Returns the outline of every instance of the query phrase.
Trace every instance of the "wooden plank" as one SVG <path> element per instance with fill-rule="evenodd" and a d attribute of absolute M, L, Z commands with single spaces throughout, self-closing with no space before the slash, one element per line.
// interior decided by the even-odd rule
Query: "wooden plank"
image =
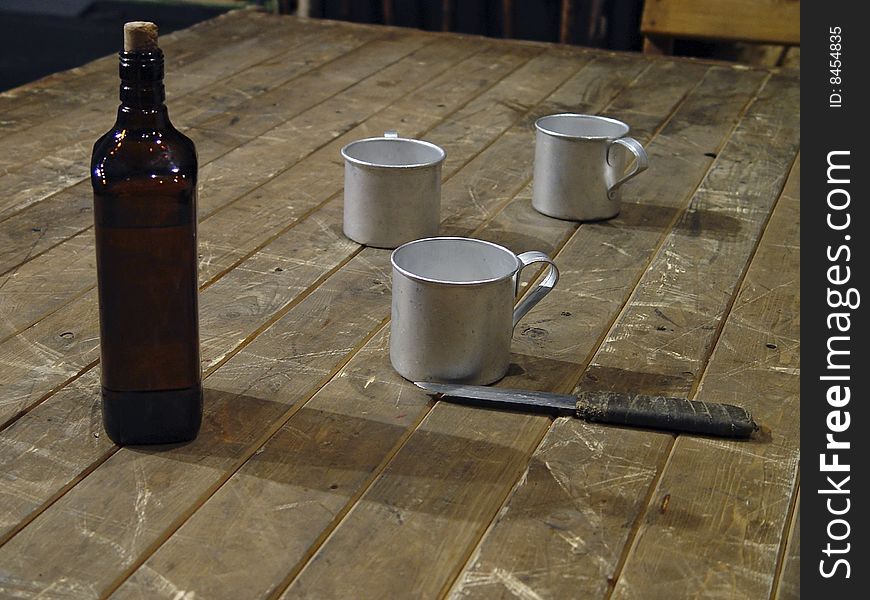
<path fill-rule="evenodd" d="M 369 77 L 422 45 L 420 37 L 411 36 L 373 42 L 329 65 L 306 73 L 286 84 L 253 98 L 250 102 L 250 108 L 237 107 L 233 110 L 257 111 L 269 118 L 261 118 L 254 122 L 229 114 L 205 119 L 206 123 L 215 124 L 218 119 L 225 119 L 224 131 L 229 133 L 222 136 L 200 130 L 187 130 L 199 146 L 202 188 L 200 203 L 207 202 L 210 193 L 208 165 L 219 157 L 314 107 L 321 101 L 347 90 L 362 78 Z M 34 256 L 53 248 L 71 236 L 92 226 L 91 204 L 92 198 L 89 181 L 84 181 L 0 223 L 0 269 L 4 273 Z M 344 123 L 342 115 L 324 116 L 324 124 Z M 54 259 L 62 271 L 64 257 L 70 256 L 59 248 Z M 308 90 L 305 95 L 292 92 L 295 87 Z M 279 105 L 275 96 L 286 98 Z M 217 174 L 217 179 L 223 179 L 224 172 Z M 201 210 L 200 219 L 208 215 Z M 220 166 L 235 168 L 231 163 Z"/>
<path fill-rule="evenodd" d="M 446 591 L 483 529 L 524 467 L 530 450 L 535 447 L 550 423 L 547 417 L 500 413 L 438 403 L 365 492 L 287 589 L 284 597 L 339 597 L 351 594 L 374 597 L 434 597 Z M 618 104 L 631 105 L 641 97 L 652 94 L 650 105 L 665 107 L 663 96 L 670 94 L 673 102 L 658 119 L 661 124 L 707 69 L 683 70 L 681 77 L 668 76 L 670 72 L 653 65 L 611 104 L 608 113 Z M 515 354 L 514 376 L 502 384 L 548 389 L 569 385 L 577 366 L 572 363 Z M 381 380 L 392 384 L 383 398 L 376 390 L 367 394 L 372 404 L 392 405 L 398 377 L 387 370 L 370 373 L 367 381 Z M 527 247 L 530 241 L 516 225 L 508 228 L 503 220 L 494 230 L 501 232 L 501 241 L 513 239 L 509 246 Z M 326 572 L 351 548 L 366 559 L 342 565 L 346 578 L 329 577 Z M 565 307 L 548 297 L 542 305 Z M 662 78 L 668 78 L 670 85 L 655 87 Z M 521 205 L 531 212 L 527 195 Z M 407 552 L 390 552 L 395 547 L 407 548 Z"/>
<path fill-rule="evenodd" d="M 2 292 L 0 299 L 0 313 L 2 320 L 0 327 L 0 340 L 5 341 L 56 309 L 79 296 L 95 284 L 95 254 L 93 248 L 93 233 L 87 232 L 69 239 L 64 248 L 63 259 L 56 265 L 59 253 L 41 255 L 23 267 L 0 277 L 0 288 Z M 63 276 L 63 269 L 69 269 L 69 276 Z M 84 281 L 78 279 L 79 274 Z"/>
<path fill-rule="evenodd" d="M 195 118 L 204 101 L 220 112 L 228 111 L 267 89 L 281 84 L 312 67 L 306 60 L 324 63 L 376 36 L 373 32 L 339 35 L 326 41 L 319 28 L 306 28 L 294 19 L 268 19 L 257 28 L 257 35 L 249 35 L 232 43 L 232 38 L 216 50 L 201 48 L 195 60 L 166 74 L 167 102 L 176 126 L 186 126 L 188 115 Z M 0 207 L 1 220 L 77 182 L 87 181 L 87 172 L 80 167 L 89 161 L 92 143 L 112 125 L 117 107 L 117 80 L 104 85 L 102 99 L 7 139 L 18 150 L 0 161 L 0 192 L 4 193 Z M 260 82 L 253 90 L 246 83 L 252 76 Z"/>
<path fill-rule="evenodd" d="M 312 319 L 310 313 L 304 311 L 311 311 L 310 307 L 322 306 L 325 304 L 335 309 L 336 316 L 329 318 L 330 324 L 328 331 L 335 331 L 332 327 L 340 327 L 342 332 L 342 339 L 345 339 L 345 334 L 350 334 L 347 326 L 343 324 L 348 316 L 344 313 L 348 312 L 346 309 L 342 312 L 341 302 L 334 298 L 334 294 L 329 290 L 328 282 L 322 286 L 313 294 L 309 296 L 282 319 L 281 323 L 293 323 L 287 325 L 288 331 L 299 332 L 293 335 L 294 340 L 299 335 L 299 342 L 305 344 L 317 344 L 319 334 L 315 332 L 321 331 L 321 325 L 323 324 L 320 320 Z M 234 375 L 234 369 L 232 365 L 237 364 L 241 361 L 245 361 L 246 365 L 251 363 L 251 367 L 239 367 L 243 370 L 253 373 L 258 371 L 252 366 L 258 363 L 262 365 L 264 358 L 263 352 L 256 351 L 255 343 L 257 345 L 266 333 L 260 335 L 252 344 L 246 347 L 246 350 L 236 355 L 223 367 L 217 371 L 217 374 L 228 371 L 230 372 L 229 381 L 235 382 L 239 382 L 238 377 Z M 354 262 L 353 264 L 363 265 L 357 268 L 350 265 L 338 273 L 348 273 L 347 277 L 364 277 L 356 287 L 363 286 L 369 289 L 373 287 L 377 289 L 378 286 L 371 286 L 372 276 L 367 265 L 373 263 L 374 258 L 361 255 L 360 260 L 363 262 Z M 342 352 L 330 352 L 326 353 L 317 351 L 318 352 L 301 353 L 298 360 L 302 360 L 306 362 L 309 360 L 328 361 L 326 360 L 340 361 Z M 523 89 L 520 93 L 520 97 L 523 94 L 541 94 L 540 85 L 536 88 Z M 75 494 L 80 490 L 82 485 L 88 486 L 93 476 L 91 476 L 73 490 L 70 494 Z M 563 68 L 568 75 L 577 68 L 572 66 L 566 61 Z M 48 510 L 53 514 L 59 504 L 71 496 L 68 494 Z M 321 376 L 323 374 L 315 370 L 311 372 L 306 369 L 306 377 Z M 39 523 L 43 517 L 40 517 L 21 533 L 26 532 Z M 356 303 L 356 295 L 360 291 L 356 289 L 351 289 L 349 293 Z M 382 305 L 384 317 L 389 313 L 388 298 L 387 303 Z M 218 436 L 212 443 L 224 444 L 226 439 Z M 509 156 L 495 157 L 503 163 L 511 159 Z M 315 334 L 309 335 L 304 333 L 307 327 L 312 327 Z M 303 387 L 298 388 L 304 391 L 305 389 L 302 376 L 296 384 Z M 380 286 L 388 278 L 382 275 L 378 275 Z M 555 75 L 551 75 L 553 78 L 552 86 L 557 85 L 559 80 Z M 6 548 L 11 544 L 14 545 L 21 534 L 10 541 Z M 266 424 L 271 420 L 265 416 L 259 420 Z M 382 255 L 380 261 L 386 260 L 388 254 L 381 251 Z M 245 451 L 252 453 L 257 448 L 254 446 Z M 375 270 L 379 274 L 383 269 L 382 265 Z M 231 468 L 226 474 L 227 478 L 232 472 Z M 95 473 L 101 472 L 104 467 L 100 467 Z M 113 456 L 112 460 L 123 460 Z M 131 457 L 135 458 L 135 453 L 131 453 Z M 247 354 L 249 349 L 253 354 Z M 377 255 L 377 251 L 370 251 Z M 286 338 L 288 334 L 281 334 Z M 354 311 L 356 311 L 356 305 L 354 304 Z M 19 423 L 26 420 L 22 418 Z M 202 439 L 208 439 L 207 435 Z M 484 140 L 483 145 L 487 145 Z M 465 189 L 461 191 L 465 194 Z M 32 415 L 27 415 L 27 419 Z M 209 381 L 213 380 L 210 376 Z M 123 452 L 124 456 L 128 453 Z M 296 319 L 302 319 L 297 322 Z M 309 385 L 313 382 L 309 381 Z M 383 264 L 379 262 L 376 264 Z"/>
<path fill-rule="evenodd" d="M 800 595 L 800 494 L 799 491 L 790 528 L 781 572 L 777 584 L 774 600 L 799 600 Z"/>
<path fill-rule="evenodd" d="M 606 580 L 588 581 L 613 565 L 607 559 L 619 547 L 630 524 L 625 516 L 642 508 L 650 482 L 655 478 L 661 457 L 672 443 L 669 436 L 618 428 L 611 437 L 613 445 L 602 444 L 593 427 L 585 423 L 572 423 L 566 419 L 557 419 L 511 493 L 509 504 L 498 513 L 480 548 L 471 557 L 469 565 L 454 586 L 449 598 L 509 598 L 523 594 L 529 598 L 606 597 Z M 575 530 L 577 522 L 586 522 L 588 530 L 580 533 Z M 570 463 L 565 456 L 565 446 L 572 446 Z M 505 557 L 499 557 L 496 548 L 499 543 Z"/>
<path fill-rule="evenodd" d="M 740 597 L 771 597 L 783 534 L 788 532 L 791 502 L 796 490 L 799 461 L 799 361 L 800 305 L 799 301 L 800 169 L 799 158 L 775 209 L 697 392 L 707 400 L 742 404 L 773 433 L 771 441 L 738 442 L 680 436 L 674 445 L 614 592 L 616 598 L 634 597 L 642 587 L 644 598 L 669 597 L 699 594 L 709 598 Z"/>
<path fill-rule="evenodd" d="M 641 30 L 644 34 L 654 34 L 685 38 L 703 38 L 794 45 L 800 45 L 800 0 L 705 0 L 648 0 L 644 3 Z"/>
<path fill-rule="evenodd" d="M 764 205 L 774 202 L 796 147 L 798 132 L 793 128 L 798 86 L 787 74 L 769 81 L 729 139 L 730 124 L 745 100 L 722 90 L 736 104 L 717 118 L 715 94 L 696 105 L 684 104 L 688 122 L 673 122 L 660 133 L 664 152 L 658 155 L 668 173 L 679 173 L 681 164 L 698 162 L 703 174 L 704 157 L 717 156 L 708 174 L 658 252 L 619 319 L 593 357 L 581 385 L 585 388 L 630 389 L 669 394 L 687 394 L 704 367 L 704 355 L 716 334 L 716 323 L 728 308 L 729 298 L 765 222 Z M 523 478 L 452 590 L 452 597 L 488 597 L 509 595 L 511 586 L 522 586 L 544 598 L 577 595 L 597 597 L 607 595 L 638 516 L 644 509 L 649 488 L 667 457 L 671 436 L 649 432 L 634 432 L 629 438 L 618 428 L 597 426 L 570 419 L 549 431 Z M 610 245 L 624 253 L 615 264 L 598 270 L 588 264 L 589 257 L 577 258 L 591 283 L 589 295 L 573 305 L 587 311 L 613 299 L 614 288 L 626 290 L 612 277 L 622 261 L 639 257 L 631 239 L 643 240 L 643 228 L 633 227 L 628 240 L 618 236 L 620 217 L 612 223 Z M 672 219 L 673 210 L 686 202 L 692 183 L 650 177 L 650 183 L 675 187 L 640 191 L 641 201 L 631 207 L 637 216 Z M 708 208 L 700 203 L 711 183 L 727 181 L 716 172 L 727 168 L 741 193 L 730 195 L 730 203 Z M 744 159 L 752 150 L 745 140 L 777 131 L 779 150 L 765 146 L 765 166 Z M 721 150 L 704 129 L 711 118 L 719 122 L 719 136 L 729 140 Z M 558 327 L 539 325 L 546 335 L 568 335 L 572 324 L 562 321 Z M 739 181 L 756 191 L 746 205 L 741 200 L 743 188 Z M 576 327 L 574 341 L 595 335 Z M 600 509 L 590 521 L 589 503 Z M 707 290 L 705 279 L 717 282 L 715 290 Z M 706 142 L 699 148 L 691 143 L 696 137 Z M 604 226 L 581 227 L 581 234 Z M 623 456 L 635 457 L 632 462 L 620 461 Z M 543 314 L 544 323 L 556 317 Z M 575 466 L 595 464 L 578 471 Z M 739 218 L 740 235 L 733 220 Z"/>
<path fill-rule="evenodd" d="M 100 409 L 99 369 L 92 369 L 68 385 L 55 396 L 56 401 L 44 404 L 0 434 L 0 464 L 4 478 L 0 493 L 0 546 L 27 523 L 36 509 L 49 505 L 79 481 L 93 466 L 101 463 L 117 449 L 103 433 Z M 0 590 L 9 595 L 9 590 L 4 590 L 0 582 Z"/>
<path fill-rule="evenodd" d="M 787 174 L 800 140 L 796 124 L 797 88 L 794 77 L 785 73 L 771 79 L 718 156 L 715 163 L 682 215 L 678 227 L 668 238 L 638 286 L 634 299 L 621 316 L 618 328 L 610 333 L 604 344 L 615 348 L 606 352 L 606 364 L 594 362 L 584 378 L 584 385 L 603 385 L 636 386 L 644 383 L 645 373 L 636 371 L 638 365 L 655 365 L 655 370 L 643 370 L 676 393 L 687 393 L 706 360 L 716 329 L 730 298 L 729 282 L 738 282 Z M 751 162 L 746 159 L 752 148 L 762 148 L 762 156 L 752 156 Z M 772 135 L 777 135 L 778 145 L 767 148 Z M 624 377 L 614 378 L 615 373 L 623 373 Z M 684 280 L 695 279 L 691 286 Z"/>
<path fill-rule="evenodd" d="M 65 327 L 64 323 L 76 323 L 76 328 L 71 331 L 77 339 L 93 339 L 97 333 L 91 305 L 95 303 L 95 293 L 89 292 L 78 300 L 65 306 L 45 320 L 21 334 L 19 339 L 0 345 L 7 367 L 0 369 L 0 380 L 13 387 L 0 409 L 0 417 L 9 418 L 96 359 L 96 349 L 93 345 L 85 357 L 68 356 L 61 350 L 48 362 L 44 353 L 34 357 L 32 349 L 66 347 L 70 339 L 57 340 L 57 327 Z M 515 51 L 486 51 L 457 65 L 451 73 L 435 78 L 415 93 L 401 100 L 382 114 L 372 118 L 375 127 L 388 129 L 401 117 L 410 134 L 421 133 L 523 63 L 531 55 L 527 50 Z M 305 188 L 288 185 L 282 196 L 297 194 L 300 189 L 305 190 L 305 200 L 315 207 L 341 189 L 341 167 L 333 164 L 339 148 L 350 140 L 371 135 L 365 122 L 308 159 L 308 167 L 300 170 L 309 180 Z M 14 278 L 10 276 L 10 294 L 4 303 L 17 309 L 5 320 L 8 326 L 26 326 L 28 318 L 39 318 L 37 310 L 45 310 L 48 303 L 33 302 L 31 296 L 42 287 L 58 287 L 56 282 L 47 278 L 46 269 L 53 267 L 50 252 L 38 259 L 21 267 Z M 309 204 L 301 203 L 295 206 L 281 205 L 285 214 L 272 223 L 264 221 L 256 231 L 256 242 L 262 245 L 305 214 L 310 208 Z M 207 220 L 200 225 L 201 279 L 208 282 L 221 273 L 225 265 L 210 258 L 211 232 L 227 237 L 219 228 L 209 229 Z M 93 284 L 93 266 L 92 235 L 83 236 L 76 261 L 80 269 L 69 273 L 69 281 L 78 286 Z M 257 250 L 257 243 L 244 244 L 242 235 L 227 238 L 227 245 L 233 249 L 235 259 Z M 28 385 L 21 383 L 20 373 L 38 368 L 39 375 Z M 364 109 L 360 108 L 336 118 L 354 120 Z M 438 94 L 439 100 L 422 103 L 431 94 Z M 422 59 L 416 57 L 408 62 L 410 69 Z M 239 229 L 235 222 L 227 225 L 232 233 Z M 217 173 L 214 181 L 216 188 L 222 175 Z M 315 145 L 318 140 L 312 135 L 310 144 Z M 16 307 L 22 305 L 28 301 L 25 311 Z M 401 74 L 385 71 L 386 76 Z M 62 294 L 54 302 L 62 302 Z M 320 114 L 330 113 L 328 108 Z"/>

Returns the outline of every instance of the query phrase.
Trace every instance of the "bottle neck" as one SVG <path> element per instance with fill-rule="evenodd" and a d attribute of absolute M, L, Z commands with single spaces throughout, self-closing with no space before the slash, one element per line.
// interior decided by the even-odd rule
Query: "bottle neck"
<path fill-rule="evenodd" d="M 162 51 L 158 49 L 151 52 L 141 53 L 123 52 L 119 53 L 119 73 L 121 81 L 120 88 L 121 111 L 128 112 L 142 111 L 146 113 L 153 112 L 165 114 L 165 91 L 163 83 L 164 69 L 164 61 Z"/>

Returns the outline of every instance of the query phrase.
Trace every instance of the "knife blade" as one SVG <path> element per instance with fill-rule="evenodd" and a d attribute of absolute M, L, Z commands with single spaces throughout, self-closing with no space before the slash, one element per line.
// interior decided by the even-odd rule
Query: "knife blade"
<path fill-rule="evenodd" d="M 695 433 L 734 438 L 747 438 L 760 428 L 745 409 L 734 405 L 696 401 L 683 398 L 613 392 L 587 391 L 574 395 L 469 385 L 415 382 L 418 387 L 443 397 L 459 400 L 470 400 L 512 409 L 541 411 L 559 415 L 568 415 L 594 422 L 660 429 L 674 432 Z"/>

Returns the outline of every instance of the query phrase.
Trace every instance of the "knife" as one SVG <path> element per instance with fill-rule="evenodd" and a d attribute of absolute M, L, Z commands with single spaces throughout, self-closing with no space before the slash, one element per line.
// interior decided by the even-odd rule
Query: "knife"
<path fill-rule="evenodd" d="M 682 398 L 613 392 L 602 392 L 588 391 L 573 395 L 480 386 L 421 382 L 414 382 L 419 387 L 442 397 L 460 400 L 470 400 L 512 409 L 541 411 L 559 415 L 568 415 L 594 422 L 660 429 L 676 432 L 695 433 L 734 438 L 747 438 L 759 429 L 749 413 L 744 409 L 735 405 L 694 401 Z"/>

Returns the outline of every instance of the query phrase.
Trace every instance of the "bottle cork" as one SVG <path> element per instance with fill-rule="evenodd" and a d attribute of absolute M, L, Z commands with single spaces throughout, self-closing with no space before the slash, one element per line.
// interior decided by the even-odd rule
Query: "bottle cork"
<path fill-rule="evenodd" d="M 132 21 L 124 24 L 124 52 L 152 52 L 158 49 L 158 30 L 155 23 L 143 21 Z"/>

